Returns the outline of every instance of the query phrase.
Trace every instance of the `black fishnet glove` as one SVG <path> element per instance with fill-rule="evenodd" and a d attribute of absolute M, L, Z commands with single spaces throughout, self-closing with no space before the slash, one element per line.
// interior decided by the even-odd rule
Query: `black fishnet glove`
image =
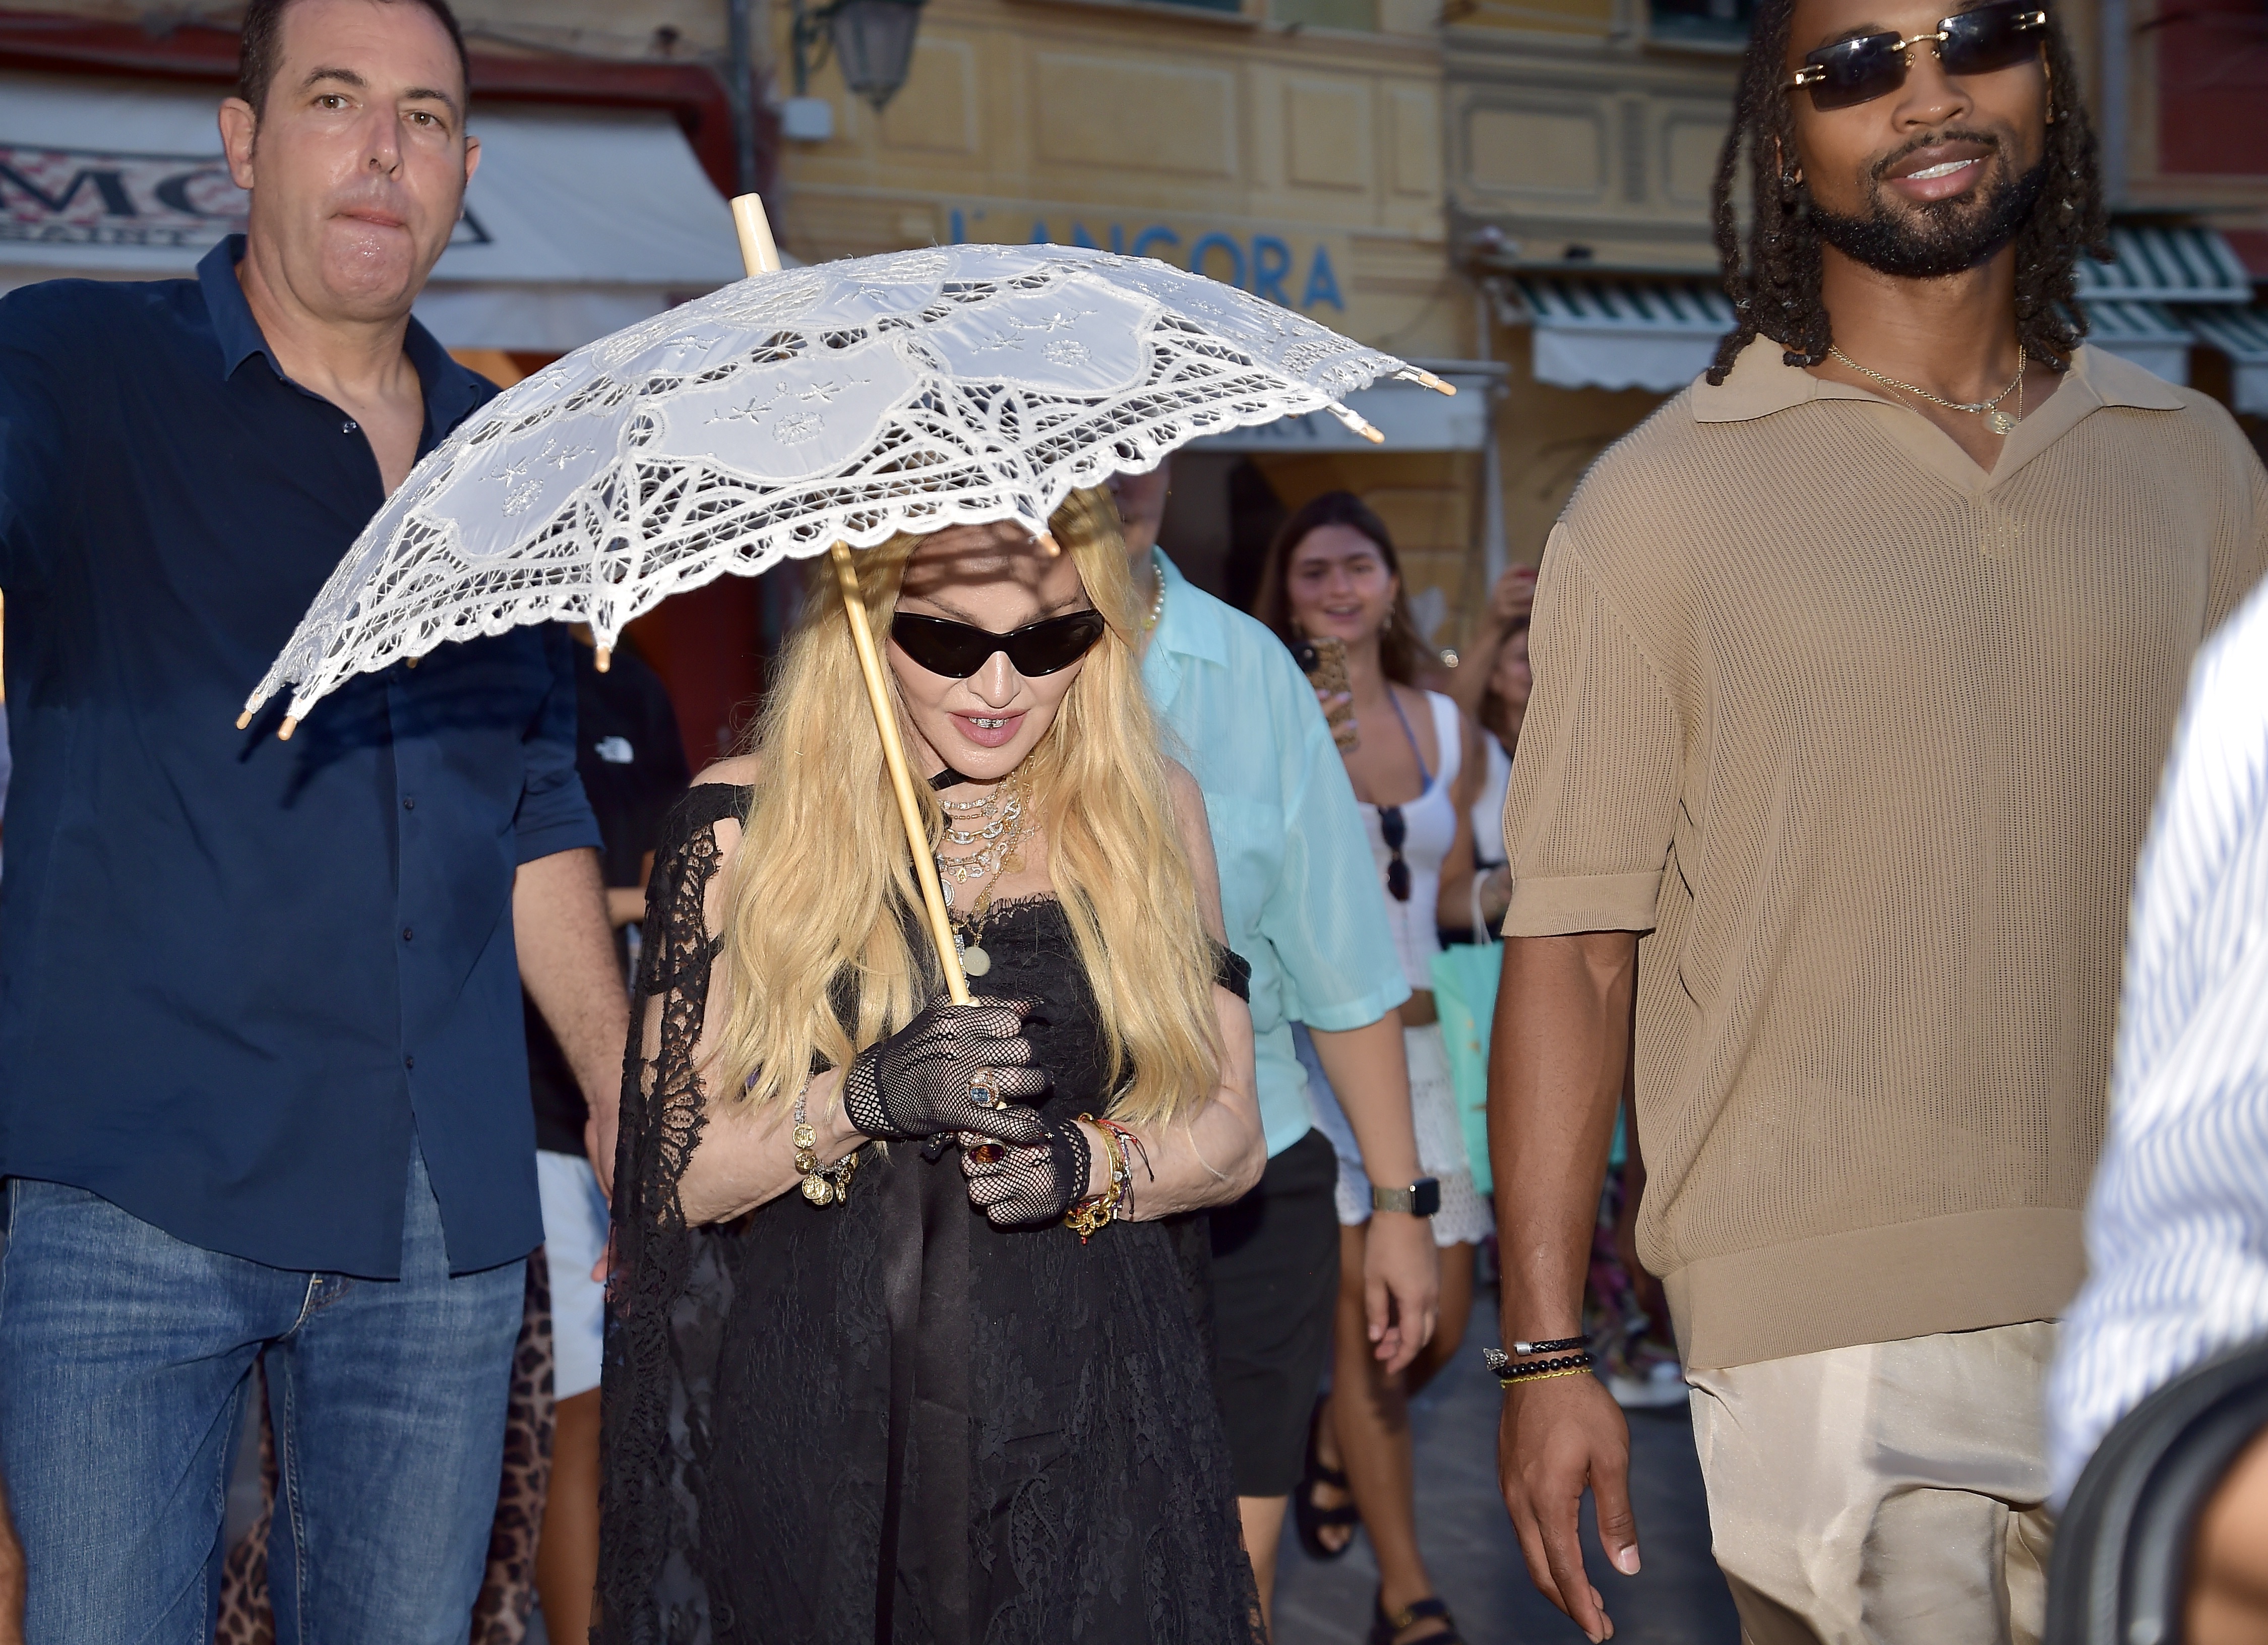
<path fill-rule="evenodd" d="M 1075 1203 L 1086 1197 L 1092 1165 L 1091 1145 L 1076 1120 L 1047 1126 L 1040 1140 L 1027 1146 L 1010 1146 L 965 1136 L 961 1162 L 971 1199 L 997 1228 L 1039 1227 L 1059 1221 Z"/>
<path fill-rule="evenodd" d="M 919 1139 L 968 1131 L 1011 1143 L 1034 1143 L 1044 1134 L 1041 1120 L 1033 1108 L 1006 1105 L 1042 1095 L 1052 1082 L 1049 1074 L 1033 1065 L 1033 1046 L 1022 1035 L 1023 1019 L 1035 1007 L 1033 1001 L 985 999 L 963 1007 L 934 1000 L 899 1031 L 857 1054 L 843 1079 L 844 1113 L 861 1133 L 877 1139 Z M 997 1097 L 976 1087 L 980 1074 Z"/>

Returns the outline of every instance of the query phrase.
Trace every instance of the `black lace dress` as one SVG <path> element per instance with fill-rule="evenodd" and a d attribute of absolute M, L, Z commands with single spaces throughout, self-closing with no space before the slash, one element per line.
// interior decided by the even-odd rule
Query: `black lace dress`
<path fill-rule="evenodd" d="M 654 870 L 634 1023 L 661 1000 L 659 1057 L 643 1065 L 635 1040 L 623 1095 L 603 1405 L 605 1472 L 599 1638 L 609 1641 L 824 1641 L 1256 1645 L 1263 1638 L 1196 1302 L 1175 1236 L 1160 1222 L 1113 1223 L 1084 1246 L 1068 1228 L 1001 1232 L 970 1206 L 954 1148 L 932 1162 L 915 1143 L 865 1151 L 846 1205 L 816 1208 L 793 1191 L 725 1226 L 687 1228 L 676 1186 L 702 1129 L 703 1100 L 692 1070 L 712 955 L 702 898 L 718 860 L 713 824 L 745 814 L 749 791 L 711 784 L 693 789 L 671 816 Z M 1043 1106 L 1050 1118 L 1101 1109 L 1101 1063 L 1095 1010 L 1059 904 L 1040 897 L 999 906 L 986 927 L 987 993 L 1041 1000 L 1027 1033 L 1056 1085 Z"/>

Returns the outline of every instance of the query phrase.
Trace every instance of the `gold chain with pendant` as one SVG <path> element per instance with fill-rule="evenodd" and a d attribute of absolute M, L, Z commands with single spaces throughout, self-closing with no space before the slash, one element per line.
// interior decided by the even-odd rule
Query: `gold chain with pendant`
<path fill-rule="evenodd" d="M 2016 427 L 2022 410 L 2021 389 L 2027 366 L 2026 347 L 2020 341 L 2018 365 L 2013 380 L 1988 400 L 1973 402 L 1957 402 L 1859 364 L 1830 343 L 1830 354 L 1851 369 L 1892 388 L 1901 390 L 1947 409 L 1984 417 L 1988 427 L 1994 434 L 2005 437 Z M 2013 416 L 1997 409 L 2012 394 L 2018 394 L 2018 412 Z"/>

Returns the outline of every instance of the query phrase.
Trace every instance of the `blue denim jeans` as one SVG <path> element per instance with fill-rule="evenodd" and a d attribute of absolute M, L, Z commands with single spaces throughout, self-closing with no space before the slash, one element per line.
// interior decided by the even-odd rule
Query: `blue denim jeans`
<path fill-rule="evenodd" d="M 210 1639 L 217 1596 L 225 1495 L 254 1360 L 264 1351 L 280 1480 L 269 1566 L 279 1642 L 292 1645 L 461 1645 L 468 1638 L 497 1497 L 512 1361 L 523 1309 L 524 1264 L 451 1277 L 438 1204 L 413 1148 L 401 1279 L 386 1282 L 277 1269 L 186 1244 L 87 1191 L 22 1178 L 6 1185 L 7 1244 L 0 1258 L 0 1455 L 28 1568 L 27 1645 L 188 1645 Z"/>

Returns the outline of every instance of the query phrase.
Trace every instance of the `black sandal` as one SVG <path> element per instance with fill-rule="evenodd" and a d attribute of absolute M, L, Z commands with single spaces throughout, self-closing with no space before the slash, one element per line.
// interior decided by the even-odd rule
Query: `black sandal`
<path fill-rule="evenodd" d="M 1369 1645 L 1394 1645 L 1399 1634 L 1420 1620 L 1437 1618 L 1446 1625 L 1444 1630 L 1412 1641 L 1412 1645 L 1465 1645 L 1445 1602 L 1437 1596 L 1425 1597 L 1390 1615 L 1383 1610 L 1382 1595 L 1374 1601 L 1375 1619 L 1369 1637 Z"/>
<path fill-rule="evenodd" d="M 1343 1557 L 1354 1544 L 1353 1530 L 1360 1525 L 1360 1514 L 1353 1501 L 1347 1477 L 1342 1470 L 1325 1467 L 1320 1461 L 1316 1435 L 1329 1396 L 1319 1398 L 1311 1420 L 1302 1478 L 1292 1499 L 1295 1530 L 1300 1546 L 1313 1559 L 1325 1563 Z M 1318 1484 L 1346 1494 L 1347 1500 L 1336 1507 L 1326 1508 L 1316 1503 L 1313 1494 Z M 1344 1527 L 1350 1532 L 1345 1541 L 1334 1547 L 1322 1540 L 1322 1531 Z"/>

